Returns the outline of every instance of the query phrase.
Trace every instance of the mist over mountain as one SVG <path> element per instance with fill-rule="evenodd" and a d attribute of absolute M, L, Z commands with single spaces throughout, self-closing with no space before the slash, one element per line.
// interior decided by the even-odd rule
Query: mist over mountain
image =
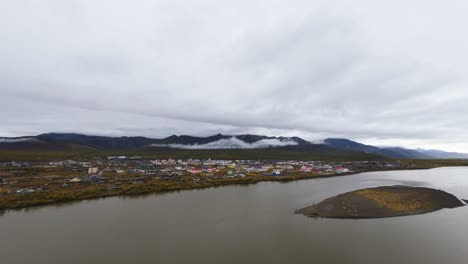
<path fill-rule="evenodd" d="M 166 147 L 182 149 L 255 149 L 262 148 L 275 147 L 294 146 L 299 144 L 292 140 L 283 140 L 275 138 L 273 139 L 261 139 L 257 141 L 250 143 L 238 138 L 234 137 L 225 138 L 215 141 L 204 144 L 191 144 L 187 145 L 183 144 L 154 144 L 151 146 L 158 147 Z"/>

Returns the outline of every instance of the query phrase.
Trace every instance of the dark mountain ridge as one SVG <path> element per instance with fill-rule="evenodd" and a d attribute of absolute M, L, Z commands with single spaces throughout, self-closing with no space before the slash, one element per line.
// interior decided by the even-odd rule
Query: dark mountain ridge
<path fill-rule="evenodd" d="M 370 153 L 382 155 L 388 157 L 396 158 L 413 159 L 422 159 L 439 158 L 436 156 L 431 156 L 420 152 L 416 150 L 407 149 L 399 147 L 377 147 L 369 145 L 362 144 L 357 142 L 346 139 L 341 139 L 331 138 L 324 140 L 325 144 L 334 148 L 338 149 Z"/>
<path fill-rule="evenodd" d="M 0 150 L 62 150 L 79 149 L 110 150 L 143 150 L 147 151 L 161 149 L 216 149 L 220 150 L 225 149 L 268 149 L 272 148 L 293 151 L 310 151 L 318 153 L 323 152 L 355 152 L 373 154 L 390 158 L 413 159 L 458 158 L 468 158 L 468 154 L 460 153 L 455 153 L 432 150 L 415 150 L 398 147 L 379 147 L 363 144 L 347 139 L 331 138 L 327 139 L 321 144 L 317 144 L 310 142 L 298 137 L 277 137 L 247 134 L 241 135 L 228 135 L 218 134 L 206 137 L 200 137 L 185 135 L 174 135 L 161 139 L 141 137 L 113 137 L 86 135 L 73 133 L 48 133 L 35 136 L 25 137 L 20 137 L 0 138 Z"/>

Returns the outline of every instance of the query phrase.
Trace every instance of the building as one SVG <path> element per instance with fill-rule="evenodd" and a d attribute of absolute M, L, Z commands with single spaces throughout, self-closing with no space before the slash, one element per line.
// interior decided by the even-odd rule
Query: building
<path fill-rule="evenodd" d="M 187 172 L 193 174 L 197 174 L 202 173 L 202 170 L 197 168 L 191 168 L 187 170 Z"/>
<path fill-rule="evenodd" d="M 72 179 L 71 178 L 70 183 L 78 183 L 82 181 L 80 178 L 76 177 Z"/>
<path fill-rule="evenodd" d="M 92 168 L 88 168 L 88 174 L 96 174 L 98 172 L 98 168 L 96 167 L 90 167 Z"/>
<path fill-rule="evenodd" d="M 277 176 L 281 175 L 281 170 L 277 169 L 274 169 L 272 173 L 273 176 Z"/>

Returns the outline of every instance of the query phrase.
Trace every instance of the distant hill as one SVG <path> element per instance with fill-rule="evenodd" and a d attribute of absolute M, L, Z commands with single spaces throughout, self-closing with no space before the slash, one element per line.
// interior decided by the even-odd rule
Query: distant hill
<path fill-rule="evenodd" d="M 460 155 L 453 155 L 450 153 L 442 151 L 438 151 L 426 152 L 418 150 L 409 149 L 398 147 L 377 147 L 363 144 L 346 139 L 327 139 L 323 141 L 327 145 L 337 149 L 346 150 L 369 153 L 377 154 L 392 158 L 411 159 L 426 159 L 449 158 L 460 158 Z"/>
<path fill-rule="evenodd" d="M 23 160 L 42 160 L 75 159 L 121 155 L 142 156 L 152 158 L 206 158 L 229 159 L 271 159 L 298 160 L 331 160 L 335 161 L 358 160 L 381 160 L 386 158 L 382 156 L 360 152 L 346 151 L 333 148 L 324 144 L 315 144 L 296 137 L 272 137 L 256 135 L 238 135 L 232 136 L 219 134 L 207 137 L 179 136 L 174 135 L 163 139 L 156 139 L 140 137 L 114 137 L 92 136 L 77 134 L 70 134 L 50 133 L 31 137 L 13 138 L 0 138 L 0 161 Z"/>
<path fill-rule="evenodd" d="M 380 154 L 391 157 L 409 159 L 425 159 L 438 158 L 436 157 L 432 157 L 432 156 L 421 153 L 415 150 L 398 147 L 386 147 L 384 148 L 380 148 L 380 152 L 377 152 Z"/>
<path fill-rule="evenodd" d="M 115 137 L 95 136 L 70 133 L 48 133 L 36 136 L 9 138 L 0 138 L 0 151 L 62 151 L 83 150 L 106 151 L 142 151 L 146 152 L 163 151 L 169 153 L 177 150 L 198 151 L 206 151 L 210 150 L 214 153 L 220 154 L 222 150 L 233 152 L 235 150 L 242 150 L 243 155 L 251 156 L 248 151 L 262 155 L 259 150 L 270 150 L 287 151 L 289 156 L 293 152 L 306 153 L 308 157 L 332 156 L 336 157 L 353 155 L 357 157 L 381 157 L 405 159 L 468 158 L 468 154 L 447 152 L 436 150 L 415 150 L 398 147 L 378 147 L 359 143 L 351 140 L 330 138 L 315 144 L 298 137 L 273 137 L 249 134 L 241 135 L 226 135 L 218 134 L 206 137 L 198 137 L 186 135 L 174 135 L 161 139 L 141 137 Z"/>
<path fill-rule="evenodd" d="M 467 153 L 447 152 L 439 150 L 415 149 L 417 151 L 425 155 L 427 155 L 435 158 L 446 159 L 468 159 L 468 155 Z"/>
<path fill-rule="evenodd" d="M 353 141 L 346 139 L 330 138 L 324 140 L 324 144 L 333 147 L 337 149 L 347 150 L 361 152 L 371 153 L 375 153 L 381 150 L 377 147 L 372 146 L 363 144 Z"/>
<path fill-rule="evenodd" d="M 145 148 L 162 148 L 185 149 L 248 149 L 279 148 L 316 149 L 332 149 L 322 144 L 313 144 L 307 141 L 297 137 L 272 137 L 256 135 L 235 135 L 235 136 L 219 134 L 207 137 L 197 137 L 185 135 L 178 136 L 174 135 L 162 139 L 158 139 L 142 137 L 116 137 L 94 136 L 70 133 L 49 133 L 30 137 L 8 138 L 0 138 L 0 149 L 33 149 L 37 148 L 52 149 L 60 149 L 83 148 L 101 150 L 135 150 Z"/>
<path fill-rule="evenodd" d="M 158 141 L 156 140 L 143 137 L 113 137 L 95 136 L 91 136 L 79 134 L 70 134 L 50 133 L 48 134 L 42 134 L 35 137 L 38 140 L 47 144 L 60 145 L 65 147 L 80 148 L 88 148 L 101 150 L 116 149 L 137 149 L 150 144 Z"/>

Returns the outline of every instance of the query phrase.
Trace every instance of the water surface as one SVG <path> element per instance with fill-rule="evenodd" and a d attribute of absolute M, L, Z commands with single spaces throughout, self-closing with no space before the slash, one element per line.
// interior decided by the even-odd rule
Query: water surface
<path fill-rule="evenodd" d="M 444 210 L 424 215 L 382 219 L 354 220 L 315 219 L 293 214 L 295 210 L 344 192 L 370 187 L 400 184 L 441 189 L 462 198 L 468 198 L 468 168 L 441 168 L 432 170 L 410 171 L 374 172 L 349 176 L 299 181 L 286 183 L 267 182 L 246 186 L 231 186 L 129 198 L 118 197 L 17 211 L 8 211 L 0 217 L 0 263 L 10 264 L 23 263 L 51 264 L 60 263 L 281 263 L 466 263 L 468 258 L 468 233 L 465 229 L 468 217 L 468 207 Z"/>

